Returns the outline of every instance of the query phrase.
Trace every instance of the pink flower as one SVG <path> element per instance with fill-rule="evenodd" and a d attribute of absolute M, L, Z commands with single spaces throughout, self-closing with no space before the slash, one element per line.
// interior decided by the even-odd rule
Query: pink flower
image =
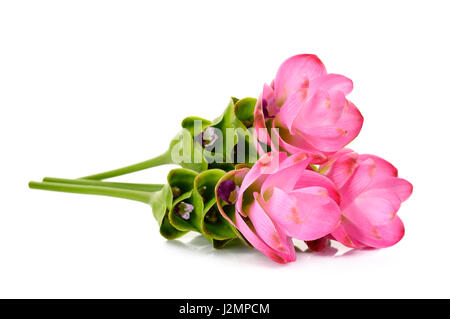
<path fill-rule="evenodd" d="M 327 235 L 337 227 L 340 221 L 339 197 L 333 183 L 325 176 L 308 169 L 311 158 L 301 153 L 288 157 L 285 152 L 273 154 L 269 153 L 261 157 L 251 169 L 244 168 L 229 172 L 219 181 L 216 187 L 216 196 L 219 209 L 224 217 L 235 227 L 236 227 L 249 243 L 276 262 L 285 263 L 292 261 L 296 258 L 291 237 L 307 241 L 317 240 Z"/>
<path fill-rule="evenodd" d="M 359 155 L 348 148 L 337 153 L 325 164 L 321 167 L 320 171 L 330 178 L 336 185 L 341 198 L 340 205 L 342 213 L 342 221 L 339 227 L 331 233 L 332 237 L 347 246 L 355 248 L 368 247 L 380 248 L 392 246 L 398 242 L 404 235 L 404 226 L 397 214 L 401 204 L 411 195 L 413 187 L 408 181 L 397 177 L 397 169 L 388 162 L 383 159 L 373 155 Z"/>
<path fill-rule="evenodd" d="M 302 151 L 312 153 L 316 158 L 316 163 L 328 155 L 341 149 L 355 138 L 360 132 L 363 122 L 363 117 L 355 106 L 345 98 L 352 91 L 353 85 L 351 80 L 341 75 L 335 74 L 328 74 L 322 62 L 315 55 L 305 54 L 291 57 L 284 62 L 279 68 L 275 79 L 270 86 L 265 85 L 255 108 L 255 126 L 257 137 L 261 142 L 270 145 L 267 133 L 257 129 L 264 128 L 279 128 L 279 144 L 282 149 L 292 154 Z"/>

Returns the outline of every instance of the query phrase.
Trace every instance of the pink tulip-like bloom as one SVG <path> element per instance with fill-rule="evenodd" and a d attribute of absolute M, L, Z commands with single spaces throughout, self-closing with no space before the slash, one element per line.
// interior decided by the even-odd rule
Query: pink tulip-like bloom
<path fill-rule="evenodd" d="M 216 186 L 216 194 L 220 211 L 225 218 L 236 227 L 249 243 L 276 262 L 283 263 L 294 261 L 296 257 L 291 237 L 307 241 L 313 241 L 328 235 L 339 225 L 341 217 L 339 206 L 339 196 L 334 185 L 327 177 L 309 169 L 311 158 L 303 153 L 298 153 L 289 157 L 284 153 L 277 153 L 278 158 L 270 153 L 266 154 L 259 159 L 251 169 L 244 168 L 230 172 L 223 177 Z M 235 210 L 228 211 L 226 206 L 235 203 Z"/>
<path fill-rule="evenodd" d="M 353 88 L 353 82 L 340 74 L 328 74 L 322 62 L 314 54 L 295 55 L 282 63 L 271 85 L 264 85 L 260 98 L 231 99 L 224 113 L 212 122 L 196 117 L 189 117 L 182 121 L 183 131 L 171 143 L 167 151 L 153 159 L 83 178 L 91 181 L 85 185 L 78 180 L 46 178 L 41 182 L 29 182 L 30 188 L 88 194 L 104 195 L 142 201 L 150 204 L 163 236 L 173 240 L 192 230 L 198 231 L 218 249 L 237 238 L 252 246 L 276 262 L 287 263 L 297 259 L 293 239 L 305 241 L 310 251 L 322 251 L 333 239 L 350 248 L 381 248 L 395 245 L 404 235 L 404 226 L 397 214 L 401 204 L 412 194 L 412 184 L 398 177 L 397 169 L 385 160 L 373 155 L 360 155 L 344 147 L 358 135 L 363 123 L 363 117 L 354 104 L 346 99 Z M 142 189 L 134 184 L 102 182 L 102 180 L 161 165 L 176 163 L 184 168 L 170 171 L 166 185 L 146 185 Z M 183 159 L 180 163 L 173 155 L 183 149 Z M 200 132 L 194 129 L 199 122 Z M 225 140 L 226 152 L 221 146 Z M 211 193 L 215 186 L 215 199 Z M 255 155 L 260 157 L 254 164 Z M 223 217 L 217 214 L 217 207 Z"/>
<path fill-rule="evenodd" d="M 386 161 L 374 155 L 359 155 L 348 148 L 334 154 L 327 163 L 321 166 L 319 173 L 309 168 L 313 157 L 301 152 L 288 157 L 284 152 L 278 153 L 279 159 L 272 153 L 264 154 L 252 168 L 243 168 L 227 173 L 217 185 L 216 192 L 219 209 L 224 217 L 237 229 L 249 243 L 276 262 L 283 263 L 294 261 L 296 257 L 292 238 L 304 240 L 312 251 L 320 251 L 327 246 L 330 238 L 352 248 L 363 248 L 367 247 L 380 248 L 392 246 L 404 236 L 403 224 L 397 213 L 402 202 L 408 198 L 412 191 L 412 185 L 407 181 L 397 177 L 397 169 Z"/>
<path fill-rule="evenodd" d="M 286 60 L 279 68 L 275 78 L 271 85 L 265 85 L 255 108 L 255 127 L 258 140 L 270 146 L 270 138 L 264 128 L 275 128 L 279 129 L 278 144 L 282 149 L 292 154 L 302 151 L 313 154 L 316 163 L 323 161 L 329 155 L 341 149 L 355 138 L 360 131 L 363 123 L 363 118 L 357 107 L 345 98 L 353 90 L 353 84 L 351 80 L 341 75 L 335 74 L 328 74 L 323 64 L 316 55 L 304 54 L 294 56 Z"/>
<path fill-rule="evenodd" d="M 222 214 L 250 244 L 275 261 L 285 263 L 295 260 L 295 253 L 292 238 L 304 240 L 311 251 L 319 251 L 325 248 L 331 239 L 353 248 L 380 248 L 392 246 L 404 236 L 404 226 L 397 214 L 401 204 L 412 193 L 412 185 L 407 181 L 397 177 L 397 169 L 386 161 L 374 155 L 359 155 L 351 150 L 343 148 L 359 134 L 363 123 L 363 118 L 360 112 L 345 96 L 351 92 L 353 85 L 351 80 L 341 75 L 327 73 L 323 63 L 314 55 L 297 55 L 286 60 L 280 67 L 272 84 L 264 86 L 263 91 L 256 104 L 254 116 L 255 142 L 261 157 L 252 168 L 242 168 L 225 174 L 216 187 L 217 203 Z M 259 142 L 271 146 L 272 152 L 266 154 Z M 275 137 L 268 134 L 269 128 L 274 128 Z M 311 164 L 321 164 L 319 171 Z"/>
<path fill-rule="evenodd" d="M 397 177 L 397 169 L 391 164 L 383 159 L 373 155 L 360 155 L 349 149 L 344 149 L 337 153 L 319 170 L 332 180 L 337 187 L 340 197 L 340 205 L 342 220 L 339 226 L 332 232 L 330 237 L 349 247 L 356 248 L 370 247 L 377 248 L 389 247 L 397 243 L 404 236 L 404 226 L 397 214 L 401 204 L 411 195 L 413 186 L 407 181 Z"/>

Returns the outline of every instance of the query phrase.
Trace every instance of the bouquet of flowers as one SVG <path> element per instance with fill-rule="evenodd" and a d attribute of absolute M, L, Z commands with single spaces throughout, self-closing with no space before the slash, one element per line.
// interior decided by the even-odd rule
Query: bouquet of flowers
<path fill-rule="evenodd" d="M 231 98 L 223 114 L 211 121 L 198 117 L 188 117 L 182 121 L 180 130 L 169 144 L 168 149 L 159 156 L 133 165 L 76 179 L 44 178 L 42 182 L 30 182 L 29 187 L 38 189 L 110 196 L 140 201 L 150 205 L 162 236 L 168 239 L 176 239 L 191 231 L 198 232 L 210 241 L 215 248 L 223 247 L 233 240 L 240 240 L 279 263 L 295 261 L 296 255 L 292 238 L 305 241 L 311 251 L 324 250 L 332 239 L 352 248 L 384 248 L 395 244 L 404 236 L 404 226 L 397 214 L 401 204 L 412 194 L 412 184 L 398 177 L 397 169 L 387 161 L 374 155 L 359 154 L 345 147 L 360 133 L 364 119 L 355 105 L 346 98 L 353 88 L 353 81 L 341 75 L 328 73 L 317 55 L 304 54 L 294 56 L 283 62 L 270 85 L 264 84 L 260 98 Z M 103 180 L 165 164 L 176 164 L 181 167 L 169 171 L 166 184 L 144 184 L 112 182 Z"/>

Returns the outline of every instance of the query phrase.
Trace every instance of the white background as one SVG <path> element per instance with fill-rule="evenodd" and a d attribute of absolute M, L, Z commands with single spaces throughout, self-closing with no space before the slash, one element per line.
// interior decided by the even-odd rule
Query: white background
<path fill-rule="evenodd" d="M 450 251 L 448 236 L 450 221 L 448 177 L 449 173 L 450 83 L 449 6 L 447 1 L 223 1 L 192 1 L 2 1 L 0 5 L 0 108 L 1 164 L 0 203 L 0 297 L 208 298 L 393 297 L 450 297 L 449 287 Z M 405 223 L 406 235 L 397 246 L 383 250 L 347 251 L 340 246 L 323 254 L 297 253 L 297 262 L 286 265 L 276 264 L 257 251 L 242 247 L 216 251 L 204 240 L 193 235 L 170 243 L 161 237 L 149 207 L 140 203 L 111 198 L 29 190 L 26 182 L 48 176 L 75 178 L 147 159 L 162 152 L 185 116 L 196 115 L 211 119 L 220 114 L 231 96 L 258 96 L 265 81 L 270 83 L 283 59 L 299 53 L 317 53 L 330 72 L 344 74 L 355 82 L 350 98 L 366 117 L 362 132 L 350 146 L 359 152 L 376 154 L 387 159 L 399 168 L 399 174 L 414 184 L 413 196 L 401 207 L 399 214 Z M 169 166 L 119 178 L 126 181 L 164 183 Z"/>

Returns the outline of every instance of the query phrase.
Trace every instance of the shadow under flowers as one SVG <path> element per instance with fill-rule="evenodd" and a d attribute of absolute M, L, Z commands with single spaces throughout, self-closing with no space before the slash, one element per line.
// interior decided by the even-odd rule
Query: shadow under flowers
<path fill-rule="evenodd" d="M 186 250 L 203 255 L 208 255 L 229 260 L 234 258 L 240 263 L 244 262 L 255 263 L 271 267 L 278 267 L 283 265 L 274 262 L 255 249 L 249 247 L 237 239 L 229 243 L 224 247 L 216 250 L 207 239 L 200 235 L 187 235 L 181 239 L 167 241 L 167 245 L 180 249 Z M 308 249 L 307 245 L 301 241 L 294 240 L 295 249 L 297 253 L 297 260 L 302 263 L 312 259 L 323 258 L 335 258 L 359 256 L 376 253 L 378 249 L 351 249 L 337 242 L 333 241 L 323 250 L 319 252 L 314 252 Z"/>
<path fill-rule="evenodd" d="M 190 253 L 213 257 L 222 261 L 231 261 L 236 263 L 256 264 L 265 267 L 273 268 L 282 267 L 283 265 L 274 262 L 261 253 L 257 250 L 249 247 L 237 239 L 230 242 L 224 247 L 216 250 L 207 239 L 200 235 L 194 237 L 189 234 L 180 239 L 166 241 L 167 245 L 179 249 L 188 250 Z"/>
<path fill-rule="evenodd" d="M 310 250 L 304 242 L 294 241 L 295 247 L 297 252 L 305 255 L 303 256 L 322 257 L 330 257 L 337 258 L 344 257 L 359 256 L 376 253 L 379 250 L 371 248 L 355 249 L 347 247 L 338 242 L 334 241 L 330 241 L 328 246 L 320 252 L 315 252 Z"/>
<path fill-rule="evenodd" d="M 187 235 L 183 239 L 171 240 L 167 241 L 167 244 L 174 247 L 178 247 L 192 251 L 197 252 L 204 254 L 218 255 L 223 254 L 235 254 L 239 255 L 252 254 L 255 250 L 250 248 L 240 241 L 241 240 L 236 239 L 230 242 L 224 247 L 219 249 L 215 249 L 212 245 L 207 239 L 200 235 L 194 237 Z"/>

